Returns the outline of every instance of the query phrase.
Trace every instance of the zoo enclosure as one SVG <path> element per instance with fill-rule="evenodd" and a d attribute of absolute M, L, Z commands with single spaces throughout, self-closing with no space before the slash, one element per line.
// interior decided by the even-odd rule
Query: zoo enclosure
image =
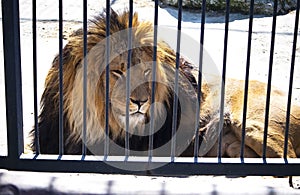
<path fill-rule="evenodd" d="M 235 159 L 230 159 L 222 158 L 219 152 L 218 158 L 199 158 L 196 151 L 193 158 L 175 158 L 171 156 L 168 158 L 158 158 L 150 156 L 145 158 L 129 156 L 124 155 L 124 158 L 115 159 L 105 155 L 99 159 L 96 160 L 85 155 L 85 148 L 83 148 L 83 155 L 78 156 L 72 155 L 63 155 L 62 148 L 59 155 L 45 155 L 37 154 L 29 158 L 24 153 L 22 98 L 21 66 L 20 43 L 20 35 L 19 0 L 2 0 L 2 7 L 3 38 L 4 54 L 6 110 L 7 124 L 8 146 L 8 156 L 0 156 L 0 168 L 12 170 L 33 171 L 72 172 L 120 173 L 131 174 L 146 174 L 149 172 L 141 171 L 130 171 L 130 167 L 137 167 L 158 166 L 154 173 L 164 175 L 203 175 L 207 174 L 224 175 L 300 175 L 300 163 L 299 159 L 286 159 L 287 141 L 285 145 L 285 158 L 279 159 L 268 159 L 264 158 L 252 159 L 245 159 L 241 151 L 241 158 Z M 288 100 L 287 107 L 289 113 L 291 105 L 293 78 L 298 30 L 300 1 L 298 0 L 295 22 L 294 37 L 294 42 L 292 50 L 292 58 Z M 267 100 L 266 104 L 269 105 L 270 101 L 270 93 L 272 73 L 272 64 L 274 52 L 274 41 L 276 34 L 276 16 L 275 12 L 278 2 L 274 0 L 274 13 L 272 27 L 270 59 Z M 225 21 L 224 44 L 224 51 L 222 80 L 226 79 L 226 64 L 228 37 L 228 31 L 230 8 L 230 0 L 226 0 L 227 5 Z M 251 41 L 253 17 L 253 7 L 254 1 L 251 0 L 249 11 L 249 26 L 248 43 L 247 64 L 245 94 L 247 94 L 247 88 L 251 51 Z M 33 18 L 32 22 L 33 26 L 33 70 L 35 75 L 34 84 L 36 89 L 37 80 L 36 79 L 37 70 L 36 55 L 36 1 L 33 0 Z M 63 36 L 62 0 L 60 0 L 59 16 L 59 55 L 62 56 L 63 40 Z M 200 40 L 200 44 L 203 44 L 204 40 L 206 10 L 205 5 L 205 0 L 202 1 L 202 18 Z M 182 14 L 182 1 L 179 1 L 178 12 L 178 32 L 181 30 Z M 87 1 L 83 1 L 84 17 L 83 28 L 86 40 L 87 19 L 86 10 Z M 35 109 L 35 119 L 36 125 L 38 118 L 37 94 L 35 89 L 34 101 Z M 156 26 L 158 22 L 158 1 L 156 0 L 154 10 L 155 14 L 154 23 Z M 129 0 L 129 10 L 131 17 L 133 12 L 133 2 Z M 223 85 L 221 98 L 224 102 L 224 87 Z M 110 10 L 110 1 L 107 1 L 106 8 Z M 180 33 L 178 33 L 177 43 L 180 42 Z M 179 53 L 180 48 L 180 44 L 178 44 L 177 53 Z M 200 49 L 200 58 L 204 51 Z M 177 66 L 179 62 L 179 56 L 177 56 Z M 221 115 L 225 109 L 221 107 Z M 244 105 L 246 105 L 247 96 L 246 95 Z M 268 117 L 268 110 L 266 110 L 266 117 Z M 287 122 L 289 121 L 288 114 L 287 115 Z M 121 169 L 115 167 L 125 167 Z M 164 166 L 160 167 L 163 162 Z"/>

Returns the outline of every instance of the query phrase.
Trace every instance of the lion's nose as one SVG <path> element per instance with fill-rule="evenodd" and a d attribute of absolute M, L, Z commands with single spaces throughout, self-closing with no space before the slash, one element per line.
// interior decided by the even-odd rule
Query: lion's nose
<path fill-rule="evenodd" d="M 147 99 L 138 99 L 130 98 L 130 100 L 132 103 L 137 105 L 138 107 L 139 110 L 143 105 L 144 104 L 148 101 L 148 97 Z"/>

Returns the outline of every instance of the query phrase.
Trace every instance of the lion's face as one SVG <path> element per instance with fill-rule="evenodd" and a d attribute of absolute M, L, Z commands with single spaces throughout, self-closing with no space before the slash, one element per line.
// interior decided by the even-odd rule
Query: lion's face
<path fill-rule="evenodd" d="M 141 49 L 132 49 L 132 55 L 130 69 L 127 69 L 128 59 L 128 53 L 126 52 L 121 54 L 112 60 L 110 67 L 110 110 L 113 118 L 120 128 L 126 129 L 126 117 L 127 109 L 126 105 L 127 101 L 127 94 L 129 97 L 128 102 L 129 108 L 128 106 L 129 121 L 128 125 L 130 133 L 135 134 L 144 135 L 144 130 L 150 119 L 150 111 L 152 91 L 152 59 L 152 55 Z M 154 102 L 162 102 L 165 98 L 167 91 L 166 86 L 164 86 L 164 71 L 156 71 L 156 78 L 156 94 Z M 161 105 L 156 104 L 156 110 L 159 110 Z M 127 81 L 128 74 L 130 74 L 130 80 L 128 84 Z M 127 88 L 129 83 L 129 89 Z"/>
<path fill-rule="evenodd" d="M 133 128 L 137 125 L 145 122 L 148 117 L 147 114 L 149 110 L 151 102 L 151 86 L 150 82 L 152 73 L 151 72 L 151 64 L 148 62 L 151 62 L 148 56 L 142 52 L 137 52 L 143 54 L 140 56 L 138 56 L 136 51 L 132 57 L 132 58 L 130 71 L 130 83 L 129 81 L 130 89 L 126 94 L 126 80 L 128 76 L 127 67 L 127 53 L 119 56 L 115 59 L 113 61 L 110 72 L 111 82 L 110 90 L 111 102 L 111 108 L 117 119 L 122 127 L 125 127 L 126 123 L 126 96 L 129 92 L 129 119 L 130 128 Z"/>

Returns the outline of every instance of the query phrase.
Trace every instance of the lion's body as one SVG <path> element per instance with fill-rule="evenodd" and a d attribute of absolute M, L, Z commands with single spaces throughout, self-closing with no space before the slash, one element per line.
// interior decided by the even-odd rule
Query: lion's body
<path fill-rule="evenodd" d="M 178 91 L 178 110 L 173 113 L 174 95 L 174 76 L 176 72 L 176 53 L 163 42 L 158 42 L 157 48 L 156 75 L 156 80 L 152 81 L 153 41 L 153 27 L 151 23 L 139 22 L 135 13 L 132 24 L 132 48 L 128 54 L 128 13 L 124 13 L 119 15 L 111 11 L 110 30 L 109 91 L 108 120 L 106 120 L 106 51 L 106 25 L 105 14 L 92 21 L 87 33 L 86 80 L 86 97 L 83 96 L 84 88 L 83 84 L 84 76 L 83 33 L 81 29 L 74 33 L 63 50 L 63 116 L 61 121 L 59 117 L 60 106 L 59 83 L 59 55 L 55 58 L 46 79 L 38 125 L 40 152 L 48 154 L 57 154 L 59 150 L 59 128 L 63 128 L 63 148 L 65 154 L 81 154 L 83 140 L 91 153 L 103 153 L 104 141 L 108 130 L 111 154 L 123 155 L 127 128 L 128 126 L 129 144 L 131 151 L 142 151 L 147 152 L 149 148 L 149 132 L 151 128 L 151 103 L 156 102 L 153 110 L 154 120 L 153 149 L 162 148 L 155 152 L 159 155 L 170 155 L 172 129 L 176 127 L 178 145 L 176 155 L 193 155 L 193 140 L 197 99 L 197 86 L 196 81 L 197 75 L 193 75 L 193 67 L 182 59 L 179 64 Z M 225 109 L 224 117 L 223 156 L 235 157 L 239 156 L 240 150 L 243 109 L 243 81 L 227 80 L 231 88 L 226 88 Z M 266 85 L 252 80 L 249 87 L 248 106 L 245 141 L 245 157 L 252 157 L 262 156 L 262 149 L 265 112 L 265 95 Z M 273 89 L 270 110 L 270 116 L 268 132 L 267 157 L 283 157 L 283 151 L 286 109 L 285 104 L 286 100 L 281 92 Z M 200 140 L 205 143 L 216 139 L 209 139 L 216 136 L 219 123 L 219 88 L 211 84 L 205 83 L 202 87 L 201 109 L 199 122 Z M 293 105 L 291 115 L 288 157 L 300 156 L 300 108 Z M 217 156 L 217 143 L 207 143 L 203 153 L 199 151 L 201 156 Z M 131 88 L 129 96 L 126 90 L 126 85 L 128 55 L 131 54 L 130 74 L 131 78 L 129 82 Z M 155 86 L 154 100 L 152 100 L 152 86 Z M 173 124 L 174 114 L 176 114 L 177 122 Z M 86 121 L 83 112 L 84 106 L 86 110 Z M 35 149 L 36 138 L 31 145 Z M 85 138 L 82 130 L 86 127 Z M 130 99 L 125 99 L 127 94 Z M 129 117 L 125 117 L 128 111 Z"/>
<path fill-rule="evenodd" d="M 226 80 L 225 104 L 224 113 L 224 123 L 222 145 L 222 155 L 230 157 L 240 157 L 242 134 L 242 127 L 244 103 L 244 81 L 231 79 Z M 263 146 L 265 123 L 265 112 L 267 85 L 264 83 L 257 81 L 249 81 L 247 112 L 245 130 L 245 142 L 244 157 L 258 157 L 263 155 Z M 283 157 L 284 151 L 284 137 L 286 126 L 286 115 L 287 97 L 281 90 L 273 89 L 271 93 L 269 112 L 268 132 L 266 154 L 267 157 Z M 300 156 L 300 106 L 294 105 L 291 110 L 289 132 L 287 156 L 292 157 Z M 208 101 L 204 100 L 203 113 L 212 113 L 211 110 L 215 110 L 212 105 L 213 102 L 218 105 L 219 98 L 210 96 L 207 96 Z M 207 156 L 216 156 L 217 152 L 218 144 L 216 143 L 206 155 Z M 215 127 L 206 128 L 210 125 L 206 125 L 202 130 L 206 132 L 206 136 L 209 137 L 209 131 Z M 218 126 L 218 120 L 214 125 Z"/>

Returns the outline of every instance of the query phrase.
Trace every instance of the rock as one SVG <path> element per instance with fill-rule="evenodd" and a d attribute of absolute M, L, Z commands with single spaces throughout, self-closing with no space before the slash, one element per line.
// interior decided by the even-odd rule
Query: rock
<path fill-rule="evenodd" d="M 258 1 L 254 1 L 254 14 L 273 15 L 274 1 L 270 0 L 256 0 Z M 245 14 L 249 13 L 250 7 L 250 0 L 230 0 L 230 11 L 236 13 L 241 13 Z M 285 14 L 291 11 L 292 10 L 296 9 L 297 1 L 298 0 L 278 0 L 277 14 Z M 226 1 L 222 0 L 208 0 L 206 1 L 207 11 L 224 11 L 226 8 Z M 198 9 L 202 7 L 202 0 L 182 0 L 182 3 L 183 7 Z M 176 6 L 178 5 L 178 0 L 161 0 L 161 2 L 167 5 Z"/>

